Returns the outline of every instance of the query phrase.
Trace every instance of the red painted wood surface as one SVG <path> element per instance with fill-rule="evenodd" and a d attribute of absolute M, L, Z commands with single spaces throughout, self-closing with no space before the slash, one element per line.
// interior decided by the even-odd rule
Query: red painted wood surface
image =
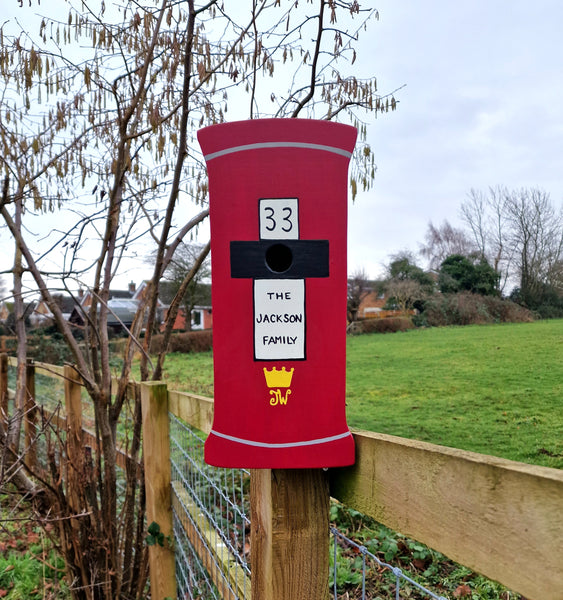
<path fill-rule="evenodd" d="M 347 186 L 349 162 L 357 134 L 354 127 L 323 121 L 288 119 L 265 119 L 214 125 L 197 133 L 207 164 L 209 177 L 214 344 L 215 408 L 213 428 L 205 447 L 206 462 L 218 466 L 257 468 L 312 468 L 348 465 L 354 463 L 354 444 L 345 419 L 345 346 L 347 282 Z M 316 267 L 314 276 L 299 280 L 286 278 L 285 271 L 273 272 L 273 288 L 268 287 L 269 278 L 233 277 L 231 272 L 232 242 L 263 242 L 270 247 L 285 230 L 292 230 L 278 243 L 285 247 L 297 240 L 328 240 L 328 276 Z M 297 256 L 308 244 L 296 245 L 291 258 L 293 266 L 303 258 L 305 274 L 314 259 Z M 285 298 L 280 302 L 269 304 L 272 296 L 268 289 L 274 289 Z M 299 320 L 299 300 L 303 300 L 302 319 Z M 261 324 L 255 342 L 255 328 Z M 292 346 L 302 343 L 296 351 Z"/>

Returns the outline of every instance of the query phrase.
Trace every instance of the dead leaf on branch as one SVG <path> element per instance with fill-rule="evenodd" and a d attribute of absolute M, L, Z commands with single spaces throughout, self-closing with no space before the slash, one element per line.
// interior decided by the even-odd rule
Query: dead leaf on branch
<path fill-rule="evenodd" d="M 204 61 L 200 61 L 197 66 L 197 69 L 200 81 L 203 81 L 206 75 L 206 70 Z"/>

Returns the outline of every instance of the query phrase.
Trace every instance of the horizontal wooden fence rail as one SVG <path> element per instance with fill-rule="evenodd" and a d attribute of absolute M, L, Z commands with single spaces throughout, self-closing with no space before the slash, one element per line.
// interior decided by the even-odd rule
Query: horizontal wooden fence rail
<path fill-rule="evenodd" d="M 393 436 L 355 430 L 356 462 L 354 466 L 329 471 L 330 493 L 335 499 L 393 529 L 410 536 L 470 568 L 498 581 L 532 600 L 561 600 L 563 596 L 563 470 L 531 465 Z M 210 432 L 213 416 L 213 400 L 198 395 L 167 390 L 168 411 L 205 434 Z M 35 363 L 36 373 L 54 377 L 62 376 L 63 368 Z"/>
<path fill-rule="evenodd" d="M 515 462 L 499 458 L 371 432 L 356 432 L 357 461 L 355 467 L 331 470 L 331 495 L 349 506 L 404 534 L 411 536 L 462 564 L 500 582 L 530 599 L 543 600 L 561 600 L 563 596 L 563 471 Z"/>
<path fill-rule="evenodd" d="M 67 427 L 67 421 L 65 401 L 66 397 L 70 395 L 70 390 L 83 385 L 77 373 L 73 373 L 72 376 L 65 375 L 65 367 L 34 361 L 29 364 L 34 371 L 35 375 L 41 375 L 50 378 L 63 380 L 67 386 L 65 390 L 65 397 L 61 399 L 61 405 L 60 410 L 55 411 L 36 403 L 41 410 L 45 418 L 58 428 L 65 430 Z M 82 429 L 82 443 L 86 446 L 94 448 L 98 448 L 98 441 L 94 432 L 83 426 Z M 116 454 L 116 463 L 120 468 L 125 469 L 128 456 L 124 450 L 118 448 Z M 18 364 L 16 357 L 8 357 L 8 365 L 14 367 Z M 131 388 L 138 384 L 131 383 Z"/>
<path fill-rule="evenodd" d="M 170 412 L 190 425 L 206 434 L 210 433 L 213 422 L 213 400 L 209 398 L 189 393 L 173 391 L 171 389 L 168 393 Z"/>

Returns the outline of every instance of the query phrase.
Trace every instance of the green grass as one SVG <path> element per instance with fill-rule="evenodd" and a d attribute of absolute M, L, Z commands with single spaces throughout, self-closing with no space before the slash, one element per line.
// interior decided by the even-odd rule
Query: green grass
<path fill-rule="evenodd" d="M 348 338 L 347 364 L 347 411 L 349 424 L 353 427 L 412 438 L 546 466 L 563 469 L 563 320 L 521 324 L 425 329 L 385 335 L 373 334 Z M 364 545 L 381 559 L 398 565 L 410 576 L 437 592 L 453 597 L 464 597 L 473 600 L 496 600 L 520 597 L 497 583 L 454 563 L 441 554 L 337 503 L 331 505 L 331 519 L 340 530 Z M 213 396 L 212 353 L 189 355 L 169 354 L 165 363 L 165 379 L 170 388 Z M 339 598 L 361 598 L 361 558 L 352 548 L 338 547 L 336 581 Z M 394 576 L 390 572 L 370 568 L 365 586 L 370 598 L 394 597 Z M 414 599 L 425 597 L 406 583 L 403 594 Z"/>
<path fill-rule="evenodd" d="M 354 427 L 411 438 L 545 466 L 563 468 L 563 320 L 531 323 L 415 330 L 391 335 L 368 335 L 351 339 L 348 346 L 347 369 L 348 377 L 347 396 L 349 424 Z"/>
<path fill-rule="evenodd" d="M 531 323 L 427 329 L 385 335 L 371 334 L 348 338 L 347 379 L 347 404 L 348 422 L 353 427 L 408 437 L 546 466 L 563 467 L 563 320 Z M 520 597 L 504 590 L 502 586 L 449 561 L 446 557 L 343 506 L 332 504 L 331 517 L 340 530 L 361 542 L 382 559 L 396 564 L 422 583 L 451 597 L 467 597 L 473 600 L 496 600 Z M 164 379 L 170 388 L 213 396 L 212 352 L 197 354 L 169 354 L 166 359 Z M 337 548 L 337 582 L 339 597 L 360 598 L 361 559 L 352 549 Z M 26 569 L 37 568 L 39 562 L 26 552 L 19 566 L 10 567 L 11 556 L 5 553 L 0 568 L 10 580 L 0 582 L 16 595 L 16 581 L 29 581 L 28 597 L 32 598 L 40 575 L 23 575 Z M 388 597 L 395 582 L 391 572 L 372 570 L 368 573 L 369 597 Z M 406 585 L 405 590 L 414 600 L 423 597 Z M 15 568 L 22 569 L 16 579 Z"/>
<path fill-rule="evenodd" d="M 348 423 L 352 427 L 417 439 L 534 464 L 563 469 L 563 319 L 530 323 L 422 329 L 388 335 L 372 334 L 348 338 L 347 377 L 347 407 Z M 170 354 L 165 363 L 165 379 L 171 388 L 209 396 L 213 394 L 211 352 L 191 355 Z"/>
<path fill-rule="evenodd" d="M 4 494 L 0 495 L 0 597 L 9 600 L 68 600 L 71 596 L 63 579 L 65 571 L 64 562 L 57 552 L 49 538 L 33 520 L 29 503 L 20 501 L 18 494 Z"/>
<path fill-rule="evenodd" d="M 212 352 L 197 353 L 189 354 L 172 353 L 167 355 L 164 365 L 164 380 L 171 389 L 189 392 L 209 397 L 213 397 L 213 365 Z"/>
<path fill-rule="evenodd" d="M 52 599 L 65 600 L 71 596 L 66 590 L 65 584 L 57 579 L 57 574 L 64 573 L 64 563 L 54 549 L 46 555 L 40 547 L 35 547 L 23 553 L 18 551 L 11 552 L 4 556 L 0 556 L 0 596 L 4 595 L 7 600 L 15 600 Z"/>

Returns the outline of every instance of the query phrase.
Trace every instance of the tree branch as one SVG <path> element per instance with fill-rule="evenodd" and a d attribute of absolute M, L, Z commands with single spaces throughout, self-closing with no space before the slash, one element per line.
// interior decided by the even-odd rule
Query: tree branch
<path fill-rule="evenodd" d="M 179 309 L 181 301 L 185 294 L 189 284 L 197 273 L 210 251 L 210 242 L 208 242 L 202 251 L 183 281 L 173 299 L 169 307 L 164 335 L 163 348 L 159 354 L 156 368 L 153 375 L 153 380 L 158 381 L 162 375 L 162 369 L 168 345 L 173 328 Z M 190 315 L 186 315 L 186 318 L 190 318 Z"/>
<path fill-rule="evenodd" d="M 89 390 L 94 393 L 98 393 L 97 386 L 90 376 L 88 366 L 83 356 L 79 346 L 73 335 L 69 324 L 64 317 L 60 308 L 54 300 L 40 271 L 37 266 L 32 254 L 16 224 L 11 217 L 4 206 L 0 210 L 0 211 L 9 229 L 11 234 L 16 241 L 18 247 L 21 251 L 30 272 L 35 281 L 42 298 L 46 302 L 75 359 L 77 367 Z"/>
<path fill-rule="evenodd" d="M 311 75 L 309 91 L 305 97 L 299 103 L 292 115 L 292 118 L 296 118 L 304 106 L 314 97 L 317 73 L 317 66 L 320 52 L 322 36 L 324 29 L 324 23 L 323 23 L 325 4 L 325 0 L 320 0 L 320 8 L 318 16 L 318 24 L 316 41 L 312 64 L 311 67 Z"/>

